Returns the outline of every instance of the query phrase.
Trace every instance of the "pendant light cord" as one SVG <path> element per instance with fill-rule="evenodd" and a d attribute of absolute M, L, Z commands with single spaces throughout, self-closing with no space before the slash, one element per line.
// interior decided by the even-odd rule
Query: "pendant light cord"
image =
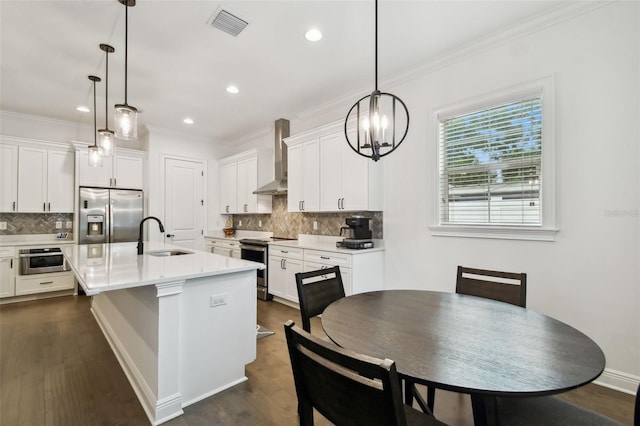
<path fill-rule="evenodd" d="M 93 110 L 94 114 L 94 146 L 97 147 L 97 137 L 96 124 L 97 120 L 96 103 L 96 82 L 97 81 L 93 80 L 93 96 L 94 106 Z"/>
<path fill-rule="evenodd" d="M 127 95 L 128 89 L 127 90 L 128 83 L 127 85 L 128 76 L 127 71 L 128 73 L 128 12 L 129 6 L 125 2 L 125 96 L 124 105 L 128 105 L 127 100 Z"/>
<path fill-rule="evenodd" d="M 378 0 L 375 0 L 375 91 L 378 91 Z"/>
<path fill-rule="evenodd" d="M 108 130 L 109 126 L 108 125 L 108 117 L 109 113 L 108 104 L 108 58 L 109 54 L 108 50 L 105 51 L 106 55 L 106 67 L 105 84 L 106 88 L 105 93 L 105 130 Z"/>

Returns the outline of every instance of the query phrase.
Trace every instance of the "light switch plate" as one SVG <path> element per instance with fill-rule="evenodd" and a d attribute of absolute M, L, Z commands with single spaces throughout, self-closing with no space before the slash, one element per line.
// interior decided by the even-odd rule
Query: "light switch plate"
<path fill-rule="evenodd" d="M 73 224 L 73 222 L 71 221 L 66 221 L 65 224 L 65 228 L 69 229 L 72 228 Z"/>
<path fill-rule="evenodd" d="M 5 221 L 1 222 L 0 223 L 0 230 L 6 230 L 7 228 L 7 222 L 3 222 Z"/>
<path fill-rule="evenodd" d="M 62 227 L 62 221 L 56 221 L 55 224 L 56 229 L 61 229 Z"/>

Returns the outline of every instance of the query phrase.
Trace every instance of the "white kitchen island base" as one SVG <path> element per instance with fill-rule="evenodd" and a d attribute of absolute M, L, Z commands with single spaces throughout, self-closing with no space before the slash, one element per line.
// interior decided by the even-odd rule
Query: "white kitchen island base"
<path fill-rule="evenodd" d="M 182 408 L 246 380 L 245 365 L 255 360 L 256 350 L 255 326 L 256 322 L 255 271 L 241 272 L 106 292 L 93 296 L 92 311 L 125 372 L 152 424 L 160 424 L 182 414 Z M 226 305 L 211 307 L 212 296 L 226 296 Z"/>

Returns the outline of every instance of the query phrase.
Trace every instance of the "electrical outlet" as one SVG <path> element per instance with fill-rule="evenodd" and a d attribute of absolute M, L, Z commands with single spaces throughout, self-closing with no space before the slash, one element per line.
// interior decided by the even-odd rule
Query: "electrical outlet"
<path fill-rule="evenodd" d="M 261 227 L 262 227 L 262 222 L 260 219 L 258 222 L 258 226 Z"/>
<path fill-rule="evenodd" d="M 239 225 L 237 226 L 241 227 L 242 225 L 242 220 L 239 220 Z"/>
<path fill-rule="evenodd" d="M 73 222 L 71 221 L 66 221 L 65 224 L 65 228 L 69 229 L 72 228 L 73 224 Z"/>
<path fill-rule="evenodd" d="M 227 300 L 228 294 L 224 293 L 226 294 L 211 295 L 210 298 L 210 305 L 211 307 L 215 307 L 225 305 L 227 304 Z"/>
<path fill-rule="evenodd" d="M 1 222 L 0 223 L 0 230 L 6 230 L 7 228 L 7 222 L 3 222 L 5 221 Z"/>
<path fill-rule="evenodd" d="M 316 230 L 318 229 L 318 226 L 317 221 L 314 221 L 313 224 L 313 229 Z"/>
<path fill-rule="evenodd" d="M 61 229 L 62 227 L 62 221 L 56 221 L 55 224 L 56 229 Z"/>

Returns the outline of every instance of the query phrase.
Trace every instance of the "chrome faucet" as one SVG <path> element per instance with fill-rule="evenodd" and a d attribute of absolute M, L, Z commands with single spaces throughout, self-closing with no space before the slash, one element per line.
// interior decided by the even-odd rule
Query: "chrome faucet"
<path fill-rule="evenodd" d="M 141 220 L 139 227 L 139 234 L 137 244 L 137 254 L 142 256 L 144 248 L 143 241 L 143 226 L 144 222 L 150 219 L 152 219 L 158 222 L 160 232 L 163 233 L 165 232 L 162 222 L 156 217 L 150 216 Z"/>

